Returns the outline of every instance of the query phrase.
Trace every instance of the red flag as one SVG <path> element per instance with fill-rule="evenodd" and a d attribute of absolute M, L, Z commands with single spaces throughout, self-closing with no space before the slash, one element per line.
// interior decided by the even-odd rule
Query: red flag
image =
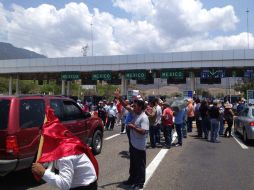
<path fill-rule="evenodd" d="M 81 142 L 80 139 L 75 136 L 68 130 L 64 127 L 54 113 L 54 110 L 49 107 L 47 107 L 46 114 L 47 120 L 44 124 L 42 130 L 42 134 L 44 139 L 41 156 L 38 162 L 41 163 L 51 162 L 59 159 L 63 157 L 74 155 L 77 155 L 85 153 L 91 161 L 95 169 L 98 178 L 99 170 L 98 163 L 92 152 L 92 151 L 88 145 Z"/>

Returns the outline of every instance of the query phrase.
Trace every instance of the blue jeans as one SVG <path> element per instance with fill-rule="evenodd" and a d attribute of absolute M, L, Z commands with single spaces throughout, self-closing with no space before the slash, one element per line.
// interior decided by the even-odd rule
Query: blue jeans
<path fill-rule="evenodd" d="M 160 144 L 160 140 L 161 136 L 160 138 L 161 130 L 161 124 L 157 124 L 155 128 L 155 134 L 156 142 Z"/>
<path fill-rule="evenodd" d="M 171 147 L 172 139 L 172 127 L 170 126 L 164 126 L 164 130 L 165 144 L 169 147 Z"/>
<path fill-rule="evenodd" d="M 206 117 L 204 118 L 202 118 L 201 123 L 202 130 L 204 133 L 204 138 L 208 138 L 208 131 L 210 130 L 208 130 L 210 127 L 210 122 L 208 118 Z"/>
<path fill-rule="evenodd" d="M 156 132 L 156 126 L 152 125 L 150 125 L 149 130 L 150 141 L 151 147 L 155 147 L 156 145 L 156 134 L 155 136 Z"/>
<path fill-rule="evenodd" d="M 180 144 L 182 144 L 182 135 L 183 123 L 181 124 L 175 124 L 176 132 L 177 132 L 178 142 Z"/>
<path fill-rule="evenodd" d="M 220 120 L 220 124 L 219 135 L 223 135 L 224 133 L 224 122 L 223 118 L 221 119 Z"/>
<path fill-rule="evenodd" d="M 192 123 L 194 119 L 194 117 L 188 117 L 187 120 L 187 132 L 192 132 Z"/>
<path fill-rule="evenodd" d="M 186 138 L 187 136 L 187 121 L 184 121 L 182 128 L 182 136 Z"/>
<path fill-rule="evenodd" d="M 214 142 L 217 140 L 218 140 L 219 133 L 220 121 L 217 119 L 211 119 L 211 141 Z"/>

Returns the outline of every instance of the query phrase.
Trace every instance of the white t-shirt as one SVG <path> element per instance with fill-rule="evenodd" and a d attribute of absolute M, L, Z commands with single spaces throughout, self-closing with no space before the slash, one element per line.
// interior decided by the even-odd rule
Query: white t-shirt
<path fill-rule="evenodd" d="M 160 106 L 158 104 L 156 107 L 156 118 L 155 125 L 161 124 L 162 110 Z"/>
<path fill-rule="evenodd" d="M 145 150 L 146 149 L 146 145 L 147 133 L 149 130 L 149 123 L 148 116 L 144 113 L 146 112 L 143 112 L 139 115 L 135 115 L 134 120 L 134 125 L 139 128 L 145 129 L 147 132 L 144 134 L 140 134 L 138 133 L 133 129 L 130 130 L 130 139 L 132 146 L 136 148 L 137 149 L 141 150 Z"/>

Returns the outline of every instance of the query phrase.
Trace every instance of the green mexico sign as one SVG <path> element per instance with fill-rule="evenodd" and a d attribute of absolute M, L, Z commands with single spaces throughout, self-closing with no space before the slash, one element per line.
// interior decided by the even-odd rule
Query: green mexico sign
<path fill-rule="evenodd" d="M 97 73 L 93 73 L 92 76 L 92 80 L 111 80 L 112 78 L 112 73 L 110 72 L 101 72 Z"/>
<path fill-rule="evenodd" d="M 61 75 L 61 79 L 64 80 L 79 80 L 80 78 L 80 72 L 62 72 Z"/>
<path fill-rule="evenodd" d="M 146 71 L 128 71 L 130 72 L 126 72 L 125 75 L 125 79 L 130 80 L 132 79 L 137 80 L 145 80 L 146 78 Z"/>
<path fill-rule="evenodd" d="M 169 78 L 182 79 L 186 76 L 184 76 L 184 71 L 178 70 L 180 71 L 174 70 L 164 70 L 166 71 L 161 71 L 161 78 L 165 79 Z"/>

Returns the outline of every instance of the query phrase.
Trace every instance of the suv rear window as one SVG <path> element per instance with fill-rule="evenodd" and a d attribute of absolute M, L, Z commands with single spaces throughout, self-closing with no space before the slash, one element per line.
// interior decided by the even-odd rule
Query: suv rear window
<path fill-rule="evenodd" d="M 10 100 L 0 100 L 0 130 L 3 130 L 7 128 L 8 124 L 9 113 L 10 107 Z"/>
<path fill-rule="evenodd" d="M 32 100 L 21 100 L 20 103 L 20 127 L 23 128 L 41 127 L 43 125 L 45 114 L 45 105 L 44 100 L 40 99 L 34 99 Z"/>

